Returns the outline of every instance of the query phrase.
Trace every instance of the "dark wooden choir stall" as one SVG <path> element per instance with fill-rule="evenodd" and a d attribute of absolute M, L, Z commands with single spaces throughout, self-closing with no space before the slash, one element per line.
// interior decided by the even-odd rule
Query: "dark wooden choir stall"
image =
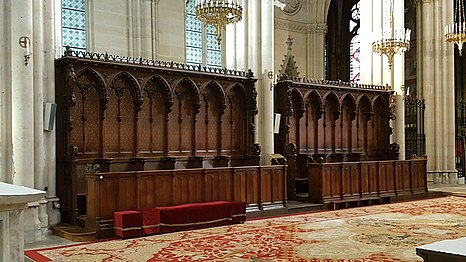
<path fill-rule="evenodd" d="M 397 160 L 399 147 L 396 143 L 389 144 L 392 131 L 389 120 L 397 118 L 394 113 L 395 104 L 394 93 L 389 86 L 362 85 L 338 81 L 316 80 L 284 76 L 276 83 L 275 94 L 275 113 L 281 114 L 282 118 L 279 134 L 275 134 L 275 152 L 285 156 L 288 164 L 287 191 L 289 199 L 295 199 L 324 204 L 324 208 L 333 209 L 387 202 L 426 196 L 427 192 L 426 165 L 427 159 L 423 157 L 415 157 L 409 160 Z"/>
<path fill-rule="evenodd" d="M 73 51 L 68 49 L 63 57 L 56 61 L 56 99 L 58 104 L 57 149 L 57 192 L 62 202 L 62 220 L 75 225 L 81 225 L 96 231 L 98 238 L 113 234 L 113 212 L 121 210 L 222 200 L 246 202 L 248 210 L 259 212 L 269 209 L 286 209 L 286 165 L 260 166 L 260 147 L 254 143 L 254 117 L 257 113 L 255 82 L 251 71 L 245 72 L 142 59 Z"/>

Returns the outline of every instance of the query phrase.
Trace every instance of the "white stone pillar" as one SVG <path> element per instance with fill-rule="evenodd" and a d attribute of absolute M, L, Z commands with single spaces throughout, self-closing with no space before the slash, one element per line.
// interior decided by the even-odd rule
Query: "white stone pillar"
<path fill-rule="evenodd" d="M 261 102 L 259 105 L 259 115 L 261 130 L 260 145 L 261 143 L 261 159 L 263 164 L 270 164 L 271 155 L 274 153 L 274 132 L 273 134 L 274 108 L 273 79 L 275 72 L 273 72 L 274 68 L 274 5 L 272 1 L 268 0 L 262 0 L 261 3 L 261 49 L 262 85 L 258 94 L 261 98 Z"/>
<path fill-rule="evenodd" d="M 11 77 L 11 107 L 13 154 L 13 180 L 14 184 L 26 186 L 33 188 L 34 184 L 34 115 L 33 72 L 33 57 L 31 55 L 26 66 L 25 56 L 30 54 L 34 48 L 32 24 L 33 23 L 32 0 L 6 0 L 11 5 L 7 6 L 10 10 L 11 31 L 5 36 L 10 43 L 11 60 L 9 65 Z M 20 39 L 25 39 L 27 47 L 23 48 L 19 45 Z"/>
<path fill-rule="evenodd" d="M 307 59 L 309 63 L 306 76 L 310 78 L 319 79 L 325 78 L 324 71 L 324 56 L 325 42 L 325 38 L 327 31 L 327 24 L 313 24 L 309 25 L 307 32 L 307 39 L 308 45 Z"/>
<path fill-rule="evenodd" d="M 243 13 L 245 13 L 247 20 L 245 21 L 246 25 L 245 37 L 246 37 L 245 45 L 247 50 L 246 58 L 247 64 L 248 69 L 252 69 L 258 79 L 256 83 L 256 88 L 258 93 L 257 100 L 258 108 L 260 112 L 261 105 L 261 101 L 262 97 L 260 92 L 262 86 L 262 82 L 261 51 L 261 30 L 261 22 L 260 1 L 256 0 L 245 0 L 246 4 Z M 259 126 L 260 120 L 259 115 L 256 115 L 254 119 L 255 124 L 254 143 L 260 143 L 261 126 Z"/>
<path fill-rule="evenodd" d="M 157 22 L 158 0 L 129 0 L 127 4 L 128 8 L 128 37 L 129 55 L 135 57 L 142 57 L 150 59 L 155 59 L 157 54 L 156 52 L 157 46 Z"/>
<path fill-rule="evenodd" d="M 399 151 L 399 160 L 406 160 L 405 151 L 405 116 L 404 97 L 405 93 L 404 89 L 405 77 L 405 53 L 401 52 L 394 56 L 393 66 L 391 72 L 391 78 L 392 80 L 390 84 L 395 92 L 396 98 L 396 109 L 395 107 L 396 120 L 394 120 L 393 126 L 394 128 L 392 137 L 394 142 L 400 146 Z M 404 21 L 404 1 L 394 1 L 394 26 L 395 30 L 403 30 L 405 22 Z"/>
<path fill-rule="evenodd" d="M 10 40 L 11 28 L 11 9 L 10 11 L 11 1 L 4 1 L 0 3 L 0 18 L 3 26 L 0 26 L 0 34 L 4 37 L 4 41 L 0 41 L 0 55 L 3 59 L 0 59 L 0 182 L 13 183 L 13 148 L 12 135 L 11 100 L 11 72 L 10 65 L 11 67 L 12 54 L 10 50 L 12 44 Z"/>
<path fill-rule="evenodd" d="M 3 55 L 1 73 L 0 87 L 2 91 L 0 113 L 2 119 L 0 141 L 2 145 L 2 153 L 5 157 L 1 158 L 2 172 L 4 176 L 1 180 L 47 191 L 48 196 L 56 199 L 55 192 L 55 132 L 49 132 L 45 133 L 43 129 L 43 102 L 54 102 L 55 98 L 54 72 L 55 30 L 53 21 L 55 14 L 55 0 L 8 0 L 3 2 L 0 13 L 5 24 L 2 28 L 4 36 L 1 47 L 1 51 Z M 27 209 L 23 224 L 27 242 L 34 242 L 42 238 L 43 233 L 48 230 L 49 219 L 47 209 L 47 197 L 38 202 L 31 203 Z M 58 210 L 54 210 L 57 216 L 59 220 Z"/>
<path fill-rule="evenodd" d="M 43 8 L 44 22 L 43 40 L 44 42 L 43 50 L 44 72 L 48 72 L 44 76 L 44 90 L 43 94 L 44 102 L 55 102 L 55 74 L 54 76 L 55 67 L 54 63 L 55 59 L 54 51 L 57 46 L 61 46 L 61 32 L 57 34 L 56 27 L 56 23 L 61 22 L 61 14 L 58 9 L 58 13 L 57 15 L 56 3 L 61 1 L 55 0 L 43 0 L 44 2 Z M 43 156 L 45 165 L 43 169 L 45 182 L 46 197 L 47 203 L 46 212 L 48 216 L 48 225 L 54 225 L 60 223 L 60 213 L 58 208 L 59 200 L 56 194 L 56 154 L 53 152 L 56 152 L 56 122 L 54 131 L 43 132 L 44 155 Z M 41 220 L 42 224 L 45 220 Z"/>
<path fill-rule="evenodd" d="M 453 6 L 452 1 L 446 0 L 433 1 L 431 0 L 417 0 L 417 14 L 419 18 L 417 26 L 418 30 L 418 84 L 419 92 L 425 100 L 426 109 L 425 114 L 426 152 L 428 159 L 427 169 L 428 173 L 428 181 L 436 183 L 458 183 L 457 172 L 455 169 L 455 114 L 454 83 L 454 59 L 453 46 L 445 42 L 443 32 L 444 27 L 447 23 L 451 23 L 453 14 Z"/>

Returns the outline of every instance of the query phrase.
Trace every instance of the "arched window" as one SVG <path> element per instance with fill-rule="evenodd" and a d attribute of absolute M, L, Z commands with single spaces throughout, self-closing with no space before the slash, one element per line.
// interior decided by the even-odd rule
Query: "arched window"
<path fill-rule="evenodd" d="M 349 27 L 351 40 L 350 43 L 350 81 L 358 83 L 360 80 L 360 47 L 361 49 L 360 40 L 360 1 L 352 7 L 350 21 L 349 20 L 350 25 Z"/>
<path fill-rule="evenodd" d="M 73 49 L 82 50 L 86 50 L 86 0 L 62 0 L 62 42 L 63 46 L 69 46 Z"/>
<path fill-rule="evenodd" d="M 217 42 L 215 26 L 210 25 L 205 25 L 198 20 L 195 15 L 195 0 L 187 0 L 186 3 L 186 64 L 199 65 L 214 67 L 222 67 L 222 46 Z"/>

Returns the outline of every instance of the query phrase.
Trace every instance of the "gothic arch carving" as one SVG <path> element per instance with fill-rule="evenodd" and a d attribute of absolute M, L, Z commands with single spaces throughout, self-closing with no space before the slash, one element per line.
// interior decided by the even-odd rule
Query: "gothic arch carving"
<path fill-rule="evenodd" d="M 178 99 L 182 100 L 186 95 L 192 95 L 193 100 L 191 101 L 193 106 L 194 114 L 195 115 L 199 113 L 200 107 L 200 93 L 198 88 L 196 84 L 189 78 L 185 77 L 175 82 L 173 85 L 174 94 L 176 95 Z M 188 92 L 189 94 L 186 93 Z"/>
<path fill-rule="evenodd" d="M 157 92 L 161 93 L 168 113 L 169 111 L 170 113 L 173 103 L 173 95 L 170 86 L 166 80 L 162 77 L 158 75 L 153 75 L 147 80 L 143 86 L 143 91 L 151 98 L 153 98 L 154 94 Z"/>

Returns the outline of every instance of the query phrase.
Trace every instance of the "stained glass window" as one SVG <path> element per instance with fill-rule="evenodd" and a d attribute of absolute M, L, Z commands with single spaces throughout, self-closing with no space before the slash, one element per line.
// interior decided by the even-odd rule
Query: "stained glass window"
<path fill-rule="evenodd" d="M 356 83 L 360 82 L 360 53 L 361 49 L 360 40 L 360 2 L 356 3 L 351 10 L 350 27 L 351 42 L 350 45 L 350 81 Z"/>
<path fill-rule="evenodd" d="M 215 26 L 210 25 L 205 25 L 198 20 L 195 16 L 195 0 L 188 0 L 186 3 L 186 64 L 199 65 L 214 67 L 222 67 L 222 46 L 217 42 Z"/>
<path fill-rule="evenodd" d="M 62 38 L 63 46 L 69 46 L 73 49 L 86 50 L 86 5 L 85 0 L 62 0 Z"/>

